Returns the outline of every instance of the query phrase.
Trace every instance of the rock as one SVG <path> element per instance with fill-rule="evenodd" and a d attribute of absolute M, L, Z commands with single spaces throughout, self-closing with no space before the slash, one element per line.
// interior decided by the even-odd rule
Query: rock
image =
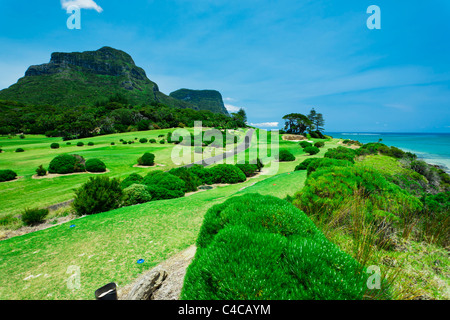
<path fill-rule="evenodd" d="M 162 284 L 167 277 L 167 272 L 163 269 L 153 269 L 152 271 L 142 277 L 138 281 L 133 287 L 124 300 L 151 300 L 153 293 L 160 288 Z"/>
<path fill-rule="evenodd" d="M 119 289 L 118 294 L 119 300 L 143 300 L 144 298 L 147 300 L 179 300 L 187 268 L 194 258 L 196 251 L 195 244 L 164 261 L 151 270 L 145 273 L 131 283 Z"/>

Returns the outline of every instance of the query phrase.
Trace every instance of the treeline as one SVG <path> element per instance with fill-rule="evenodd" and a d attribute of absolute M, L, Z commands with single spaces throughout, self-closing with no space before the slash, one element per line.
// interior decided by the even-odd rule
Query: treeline
<path fill-rule="evenodd" d="M 284 130 L 280 130 L 280 133 L 297 134 L 304 135 L 307 131 L 311 136 L 313 138 L 317 138 L 321 139 L 325 138 L 323 134 L 325 121 L 323 116 L 321 113 L 317 113 L 314 108 L 313 108 L 307 116 L 299 113 L 292 113 L 284 116 L 285 124 Z"/>
<path fill-rule="evenodd" d="M 193 127 L 195 121 L 202 121 L 202 127 L 215 127 L 226 129 L 235 129 L 241 127 L 246 127 L 245 118 L 236 114 L 229 116 L 205 110 L 199 111 L 188 108 L 184 109 L 169 107 L 163 104 L 154 102 L 148 105 L 131 105 L 126 98 L 120 95 L 115 95 L 107 100 L 98 102 L 91 106 L 87 106 L 62 108 L 49 105 L 43 106 L 33 106 L 11 101 L 0 101 L 0 111 L 2 115 L 0 119 L 0 134 L 4 135 L 21 133 L 28 134 L 44 134 L 48 136 L 60 136 L 67 140 L 107 134 L 179 127 Z"/>

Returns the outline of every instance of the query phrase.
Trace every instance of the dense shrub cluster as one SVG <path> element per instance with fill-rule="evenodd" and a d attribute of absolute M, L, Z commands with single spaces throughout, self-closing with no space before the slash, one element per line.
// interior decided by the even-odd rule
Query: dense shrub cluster
<path fill-rule="evenodd" d="M 214 183 L 221 184 L 234 184 L 246 181 L 246 177 L 244 173 L 240 169 L 234 165 L 228 164 L 219 164 L 209 169 L 210 181 L 213 185 Z"/>
<path fill-rule="evenodd" d="M 16 179 L 17 175 L 17 173 L 11 170 L 7 169 L 8 170 L 0 170 L 0 182 L 12 181 L 12 180 Z"/>
<path fill-rule="evenodd" d="M 146 185 L 138 184 L 132 184 L 123 190 L 124 194 L 124 199 L 123 197 L 124 204 L 125 206 L 129 206 L 134 205 L 145 203 L 151 201 L 152 198 L 147 186 Z"/>
<path fill-rule="evenodd" d="M 322 139 L 326 139 L 326 136 L 323 135 L 321 131 L 312 131 L 310 132 L 310 136 L 311 138 Z"/>
<path fill-rule="evenodd" d="M 84 158 L 78 155 L 62 154 L 64 155 L 59 155 L 54 158 L 50 163 L 48 169 L 49 173 L 58 174 L 66 174 L 78 172 L 85 172 L 85 162 Z"/>
<path fill-rule="evenodd" d="M 400 216 L 406 213 L 411 214 L 417 213 L 422 209 L 422 205 L 419 200 L 389 181 L 380 173 L 373 169 L 364 168 L 346 165 L 348 166 L 335 166 L 322 168 L 312 173 L 306 181 L 303 189 L 295 194 L 294 204 L 299 208 L 308 214 L 316 214 L 320 213 L 331 214 L 341 206 L 344 201 L 352 198 L 358 195 L 365 199 L 369 211 L 378 210 L 388 211 L 398 216 Z"/>
<path fill-rule="evenodd" d="M 295 171 L 307 170 L 309 164 L 317 158 L 307 158 L 298 165 L 295 167 Z"/>
<path fill-rule="evenodd" d="M 428 195 L 422 198 L 423 203 L 424 205 L 423 216 L 420 222 L 420 226 L 423 236 L 427 241 L 441 245 L 443 247 L 448 247 L 450 244 L 450 192 L 448 191 L 432 195 Z"/>
<path fill-rule="evenodd" d="M 136 173 L 132 173 L 122 181 L 120 185 L 122 189 L 125 189 L 130 186 L 134 184 L 141 184 L 144 178 L 140 175 Z"/>
<path fill-rule="evenodd" d="M 236 167 L 240 169 L 245 175 L 247 177 L 251 177 L 255 175 L 256 171 L 258 171 L 258 166 L 255 164 L 236 164 Z"/>
<path fill-rule="evenodd" d="M 333 148 L 335 149 L 330 149 L 325 153 L 324 157 L 329 158 L 341 160 L 346 160 L 355 163 L 354 159 L 356 155 L 356 151 L 355 150 L 339 146 L 341 147 Z"/>
<path fill-rule="evenodd" d="M 177 198 L 184 196 L 185 192 L 186 185 L 184 181 L 178 177 L 167 172 L 157 170 L 151 172 L 144 177 L 142 184 L 146 185 L 151 195 L 153 200 L 157 200 Z"/>
<path fill-rule="evenodd" d="M 26 151 L 22 148 L 18 148 L 14 151 L 17 153 L 22 153 Z"/>
<path fill-rule="evenodd" d="M 313 172 L 319 169 L 320 168 L 338 166 L 343 166 L 341 167 L 349 166 L 353 166 L 353 163 L 349 161 L 345 160 L 341 160 L 329 158 L 315 158 L 308 164 L 307 169 L 307 174 L 308 176 Z"/>
<path fill-rule="evenodd" d="M 345 139 L 342 143 L 346 145 L 354 145 L 361 146 L 364 145 L 360 142 L 355 140 Z"/>
<path fill-rule="evenodd" d="M 122 202 L 123 192 L 120 186 L 119 180 L 115 179 L 111 179 L 108 177 L 98 177 L 92 178 L 87 182 L 75 191 L 75 198 L 72 205 L 78 215 L 82 216 L 95 214 L 112 210 L 118 208 Z"/>
<path fill-rule="evenodd" d="M 263 196 L 259 194 L 250 194 L 230 199 L 223 203 L 212 207 L 206 214 L 197 242 L 197 253 L 192 263 L 188 268 L 180 298 L 187 300 L 289 300 L 362 299 L 366 288 L 366 275 L 362 267 L 352 258 L 328 240 L 305 214 L 286 201 L 270 196 Z"/>
<path fill-rule="evenodd" d="M 194 174 L 188 169 L 183 167 L 178 167 L 180 168 L 175 168 L 170 170 L 169 173 L 180 178 L 181 179 L 185 182 L 185 186 L 184 191 L 187 192 L 193 192 L 197 191 L 199 186 L 202 185 L 202 181 Z"/>
<path fill-rule="evenodd" d="M 384 144 L 380 143 L 368 143 L 361 146 L 356 152 L 358 155 L 381 154 L 399 159 L 403 158 L 407 158 L 413 160 L 417 159 L 417 155 L 409 152 L 405 152 L 398 148 L 393 146 L 389 147 Z"/>
<path fill-rule="evenodd" d="M 61 146 L 57 143 L 52 143 L 50 147 L 52 148 L 50 149 L 59 149 L 60 147 Z"/>
<path fill-rule="evenodd" d="M 210 170 L 201 165 L 196 164 L 188 168 L 189 172 L 197 177 L 201 182 L 201 184 L 205 185 L 209 185 L 213 184 L 213 180 L 211 175 Z"/>

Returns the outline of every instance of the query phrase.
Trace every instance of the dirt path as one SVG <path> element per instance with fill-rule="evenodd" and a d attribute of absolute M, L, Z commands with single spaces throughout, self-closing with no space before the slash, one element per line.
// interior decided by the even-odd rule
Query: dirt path
<path fill-rule="evenodd" d="M 252 136 L 253 138 L 254 129 L 250 129 L 244 137 L 244 142 L 237 146 L 234 150 L 226 152 L 210 158 L 201 160 L 184 166 L 184 167 L 188 168 L 196 164 L 202 165 L 202 166 L 206 167 L 215 163 L 220 162 L 227 158 L 237 155 L 237 154 L 246 150 L 251 146 Z"/>

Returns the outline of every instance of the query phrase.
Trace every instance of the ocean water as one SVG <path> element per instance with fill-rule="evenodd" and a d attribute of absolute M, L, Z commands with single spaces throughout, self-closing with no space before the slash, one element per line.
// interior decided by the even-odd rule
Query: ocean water
<path fill-rule="evenodd" d="M 388 146 L 394 146 L 406 151 L 414 153 L 421 159 L 428 163 L 441 166 L 446 171 L 450 174 L 450 133 L 363 133 L 341 132 L 329 132 L 325 134 L 338 138 L 356 140 L 360 141 L 361 143 L 378 142 L 379 138 L 383 140 L 380 142 Z"/>

